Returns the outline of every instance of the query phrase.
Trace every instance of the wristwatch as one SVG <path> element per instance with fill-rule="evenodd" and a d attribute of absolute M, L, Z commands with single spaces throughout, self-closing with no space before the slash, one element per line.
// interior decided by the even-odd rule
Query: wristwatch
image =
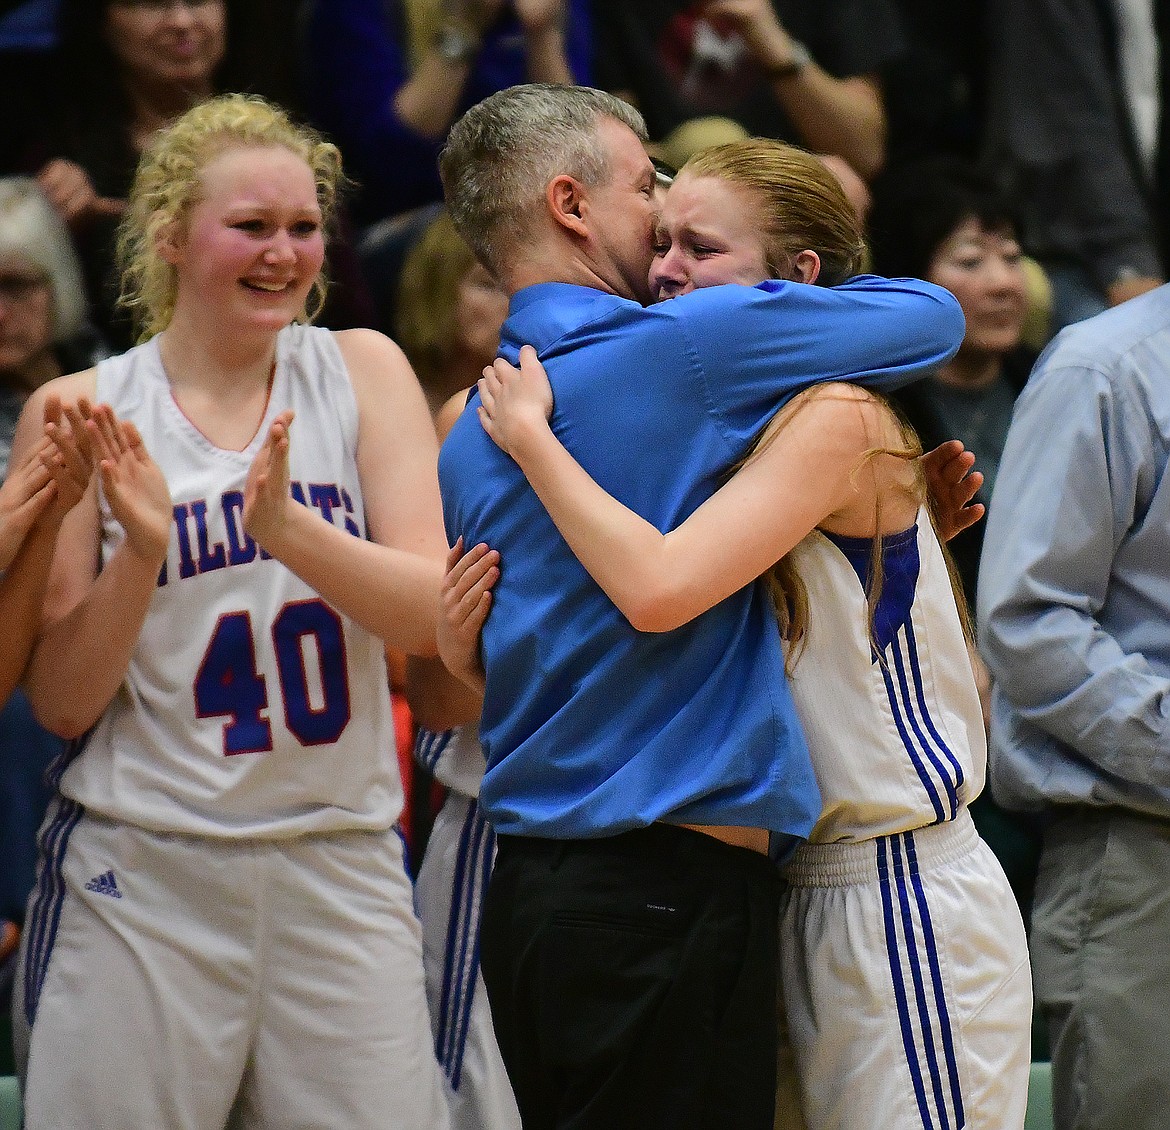
<path fill-rule="evenodd" d="M 765 68 L 765 73 L 769 79 L 777 79 L 789 77 L 797 74 L 805 68 L 813 61 L 810 53 L 804 44 L 794 39 L 790 39 L 790 57 L 786 62 Z"/>
<path fill-rule="evenodd" d="M 466 63 L 476 55 L 480 47 L 480 39 L 467 27 L 453 23 L 441 27 L 435 39 L 435 48 L 440 57 L 452 63 Z"/>

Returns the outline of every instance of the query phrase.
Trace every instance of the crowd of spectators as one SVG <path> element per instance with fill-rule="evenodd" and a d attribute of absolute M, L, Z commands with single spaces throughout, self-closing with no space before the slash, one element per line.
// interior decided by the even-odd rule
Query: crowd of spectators
<path fill-rule="evenodd" d="M 956 358 L 901 400 L 927 447 L 955 436 L 976 452 L 989 499 L 1014 404 L 1038 352 L 1057 329 L 1154 288 L 1165 280 L 1170 236 L 1170 145 L 1163 144 L 1169 65 L 1157 65 L 1170 25 L 1167 4 L 1081 0 L 643 0 L 0 0 L 0 342 L 0 443 L 6 450 L 21 402 L 39 382 L 131 344 L 129 325 L 117 311 L 113 245 L 135 164 L 150 134 L 208 95 L 236 89 L 264 94 L 320 128 L 341 147 L 352 184 L 329 265 L 335 286 L 320 321 L 334 329 L 368 324 L 396 336 L 414 360 L 434 411 L 477 374 L 461 360 L 486 352 L 474 331 L 499 324 L 501 296 L 447 226 L 434 223 L 442 208 L 436 158 L 450 126 L 467 107 L 494 91 L 526 80 L 597 85 L 634 102 L 646 117 L 654 153 L 673 166 L 710 141 L 748 134 L 786 139 L 822 155 L 868 222 L 874 272 L 927 278 L 954 291 L 967 315 L 968 337 Z M 38 727 L 18 693 L 0 715 L 0 917 L 17 923 L 32 876 L 32 833 L 47 796 L 36 778 L 55 741 Z M 1035 820 L 998 810 L 989 795 L 976 819 L 1001 856 L 1026 914 L 1032 896 L 1038 828 Z M 976 527 L 953 546 L 968 601 L 974 608 L 982 532 Z M 444 264 L 468 309 L 436 311 L 431 295 Z"/>

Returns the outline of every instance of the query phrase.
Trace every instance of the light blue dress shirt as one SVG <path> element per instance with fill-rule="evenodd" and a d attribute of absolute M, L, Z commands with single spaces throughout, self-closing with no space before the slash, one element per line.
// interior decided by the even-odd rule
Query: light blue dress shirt
<path fill-rule="evenodd" d="M 1115 805 L 1170 818 L 1170 485 L 1164 480 L 1170 441 L 1170 285 L 1062 331 L 1041 357 L 1016 406 L 991 503 L 979 578 L 980 646 L 995 680 L 990 768 L 993 793 L 1008 808 L 1035 809 L 1051 804 Z"/>

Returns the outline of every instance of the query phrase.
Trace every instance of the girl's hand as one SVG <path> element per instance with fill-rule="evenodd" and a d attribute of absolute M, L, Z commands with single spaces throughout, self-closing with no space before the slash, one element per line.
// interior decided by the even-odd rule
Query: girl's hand
<path fill-rule="evenodd" d="M 445 666 L 459 679 L 480 692 L 484 689 L 485 677 L 481 648 L 481 633 L 492 603 L 491 589 L 499 579 L 499 553 L 480 543 L 464 555 L 461 536 L 448 553 L 446 564 L 447 569 L 442 586 L 440 612 L 437 628 L 437 642 L 439 654 Z"/>
<path fill-rule="evenodd" d="M 55 509 L 57 518 L 61 518 L 79 501 L 90 483 L 94 468 L 94 451 L 88 432 L 88 422 L 95 412 L 89 400 L 83 397 L 75 404 L 63 406 L 57 396 L 49 396 L 44 405 L 45 435 L 52 444 L 46 464 L 55 479 Z"/>
<path fill-rule="evenodd" d="M 113 515 L 123 528 L 129 548 L 145 560 L 160 567 L 165 562 L 173 516 L 172 499 L 163 473 L 151 457 L 134 424 L 128 421 L 120 421 L 108 405 L 100 405 L 93 409 L 84 426 L 98 469 L 102 488 Z"/>
<path fill-rule="evenodd" d="M 985 512 L 984 504 L 971 502 L 983 483 L 983 474 L 974 469 L 975 457 L 959 440 L 949 440 L 921 456 L 921 464 L 927 487 L 929 500 L 938 533 L 942 540 L 947 541 L 980 520 Z"/>
<path fill-rule="evenodd" d="M 52 441 L 46 437 L 30 452 L 19 466 L 11 467 L 0 488 L 0 570 L 7 569 L 14 559 L 33 525 L 41 515 L 45 513 L 56 493 L 57 488 L 51 466 L 54 449 Z"/>
<path fill-rule="evenodd" d="M 261 448 L 257 453 L 249 470 L 244 491 L 243 521 L 245 532 L 270 551 L 284 529 L 290 505 L 295 505 L 290 496 L 289 450 L 290 446 L 289 429 L 294 417 L 292 410 L 285 410 L 275 419 Z"/>
<path fill-rule="evenodd" d="M 487 433 L 502 450 L 515 457 L 527 437 L 547 429 L 554 405 L 552 390 L 545 370 L 532 346 L 521 348 L 519 369 L 500 358 L 484 369 L 478 387 L 482 403 L 477 410 L 482 425 Z"/>

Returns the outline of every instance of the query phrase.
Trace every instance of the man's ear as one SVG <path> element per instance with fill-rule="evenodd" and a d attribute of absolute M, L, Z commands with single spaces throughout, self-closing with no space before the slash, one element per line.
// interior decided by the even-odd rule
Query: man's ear
<path fill-rule="evenodd" d="M 560 174 L 549 182 L 546 189 L 546 203 L 553 221 L 577 236 L 587 235 L 587 228 L 583 216 L 584 190 L 580 182 L 567 174 Z"/>
<path fill-rule="evenodd" d="M 793 259 L 789 275 L 790 280 L 809 284 L 815 283 L 820 274 L 821 264 L 818 253 L 808 249 L 800 251 Z"/>

